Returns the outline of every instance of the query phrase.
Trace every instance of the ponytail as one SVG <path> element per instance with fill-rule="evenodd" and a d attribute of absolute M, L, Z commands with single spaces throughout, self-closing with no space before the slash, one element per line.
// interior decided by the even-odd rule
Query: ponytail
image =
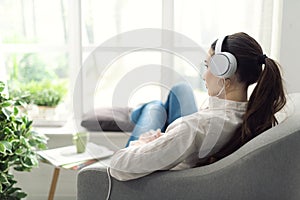
<path fill-rule="evenodd" d="M 249 99 L 247 109 L 243 119 L 242 125 L 237 129 L 234 135 L 228 143 L 217 153 L 208 159 L 206 164 L 210 164 L 227 156 L 235 151 L 250 140 L 268 129 L 278 124 L 278 122 L 275 117 L 275 113 L 282 109 L 286 103 L 286 99 L 280 71 L 279 66 L 275 61 L 269 58 L 265 58 L 265 67 L 258 79 L 257 84 Z"/>
<path fill-rule="evenodd" d="M 257 82 L 257 84 L 249 99 L 246 113 L 245 113 L 241 129 L 242 135 L 242 143 L 244 143 L 268 129 L 278 124 L 278 122 L 275 117 L 275 113 L 282 109 L 286 102 L 285 92 L 284 92 L 281 75 L 278 64 L 273 60 L 269 58 L 265 58 L 265 67 L 260 76 Z"/>

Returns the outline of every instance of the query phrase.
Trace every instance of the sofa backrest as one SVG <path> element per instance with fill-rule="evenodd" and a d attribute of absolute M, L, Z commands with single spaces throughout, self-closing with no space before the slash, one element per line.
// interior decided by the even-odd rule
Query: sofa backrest
<path fill-rule="evenodd" d="M 209 173 L 216 170 L 219 170 L 246 156 L 246 155 L 256 151 L 256 150 L 269 145 L 286 137 L 292 134 L 297 134 L 297 131 L 300 132 L 300 93 L 295 93 L 287 95 L 287 103 L 283 109 L 278 113 L 277 112 L 276 117 L 280 123 L 278 125 L 266 131 L 253 139 L 247 143 L 235 152 L 230 155 L 211 165 L 207 166 L 201 167 L 204 174 Z"/>

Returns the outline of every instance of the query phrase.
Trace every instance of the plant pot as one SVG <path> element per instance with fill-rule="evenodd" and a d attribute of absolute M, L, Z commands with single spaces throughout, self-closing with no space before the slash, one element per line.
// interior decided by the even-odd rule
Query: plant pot
<path fill-rule="evenodd" d="M 48 120 L 54 120 L 56 115 L 56 107 L 40 106 L 38 106 L 38 117 L 39 119 Z"/>

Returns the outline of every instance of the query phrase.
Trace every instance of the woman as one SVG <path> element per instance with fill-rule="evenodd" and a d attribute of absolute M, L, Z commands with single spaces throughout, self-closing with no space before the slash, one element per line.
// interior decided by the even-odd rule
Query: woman
<path fill-rule="evenodd" d="M 194 167 L 213 162 L 231 153 L 248 141 L 278 123 L 274 114 L 284 106 L 286 101 L 279 66 L 275 61 L 264 55 L 261 47 L 253 38 L 244 33 L 237 33 L 219 39 L 212 44 L 206 62 L 207 70 L 203 76 L 210 97 L 208 108 L 197 111 L 192 91 L 186 84 L 179 84 L 172 89 L 166 103 L 154 101 L 140 107 L 132 113 L 132 119 L 136 125 L 127 148 L 122 149 L 115 153 L 111 160 L 110 171 L 111 176 L 121 181 L 134 179 L 144 176 L 158 170 L 181 169 Z M 247 94 L 248 85 L 258 82 L 248 101 Z"/>

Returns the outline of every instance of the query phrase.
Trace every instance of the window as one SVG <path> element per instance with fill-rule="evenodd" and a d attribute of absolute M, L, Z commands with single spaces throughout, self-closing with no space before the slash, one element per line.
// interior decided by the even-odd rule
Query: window
<path fill-rule="evenodd" d="M 6 79 L 11 90 L 32 87 L 33 85 L 37 86 L 42 84 L 61 85 L 60 88 L 65 88 L 60 92 L 65 93 L 69 87 L 70 68 L 69 61 L 70 52 L 68 48 L 69 33 L 68 28 L 69 19 L 67 15 L 69 11 L 69 7 L 66 0 L 41 1 L 17 0 L 4 0 L 0 2 L 0 47 L 0 62 L 1 72 L 6 71 L 6 76 L 2 78 Z M 14 94 L 11 91 L 10 95 Z"/>
<path fill-rule="evenodd" d="M 162 24 L 162 2 L 159 0 L 148 1 L 150 0 L 128 0 L 122 1 L 116 0 L 108 1 L 89 0 L 91 1 L 82 1 L 82 27 L 83 63 L 88 58 L 95 48 L 102 44 L 111 38 L 119 34 L 136 29 L 149 28 L 161 28 Z M 112 62 L 110 66 L 92 66 L 103 73 L 100 77 L 95 77 L 97 80 L 97 88 L 96 92 L 92 91 L 84 95 L 83 101 L 94 97 L 94 107 L 105 106 L 112 106 L 112 103 L 115 89 L 120 80 L 127 74 L 131 72 L 137 67 L 147 64 L 160 64 L 161 60 L 161 56 L 159 52 L 149 51 L 144 51 L 142 52 L 135 52 L 123 55 L 116 60 Z M 128 102 L 129 106 L 134 106 L 140 103 L 143 97 L 145 102 L 156 98 L 160 98 L 160 90 L 157 86 L 149 85 L 145 88 L 136 88 L 138 93 L 142 93 L 148 90 L 152 91 L 150 96 L 144 95 L 133 94 Z M 93 71 L 87 72 L 87 76 L 84 76 L 88 82 L 91 78 Z M 90 104 L 83 107 L 84 113 L 93 108 Z M 109 49 L 113 46 L 107 46 L 107 53 L 114 53 L 115 48 Z M 121 50 L 117 49 L 116 54 Z"/>
<path fill-rule="evenodd" d="M 64 80 L 70 91 L 69 97 L 65 101 L 70 111 L 73 109 L 72 101 L 74 98 L 79 99 L 80 109 L 83 113 L 95 107 L 112 105 L 116 86 L 124 77 L 140 67 L 151 64 L 167 66 L 175 72 L 183 76 L 190 81 L 199 97 L 206 90 L 201 81 L 200 73 L 181 57 L 170 53 L 153 50 L 135 51 L 121 56 L 116 60 L 112 61 L 109 66 L 100 66 L 102 71 L 101 77 L 98 77 L 96 91 L 86 92 L 85 84 L 93 75 L 93 71 L 78 77 L 81 66 L 96 48 L 114 36 L 136 29 L 151 28 L 173 30 L 195 41 L 206 51 L 212 42 L 221 34 L 229 34 L 239 31 L 247 32 L 258 40 L 265 49 L 266 54 L 272 54 L 273 49 L 276 49 L 275 38 L 279 28 L 277 24 L 279 14 L 276 11 L 278 0 L 250 0 L 240 1 L 232 0 L 224 1 L 214 0 L 210 1 L 198 0 L 112 0 L 108 1 L 102 0 L 57 0 L 47 1 L 25 0 L 1 0 L 0 5 L 0 47 L 0 68 L 3 64 L 1 71 L 6 71 L 6 79 L 13 81 L 19 81 L 23 83 L 32 80 L 40 81 L 44 79 L 57 80 Z M 173 76 L 163 70 L 158 70 L 157 77 L 154 81 L 143 84 L 131 91 L 127 100 L 127 105 L 133 107 L 143 102 L 158 98 L 165 99 L 168 89 L 158 84 L 164 81 L 172 82 Z M 116 49 L 106 46 L 109 51 L 118 53 Z M 90 97 L 94 99 L 94 105 L 88 105 Z M 79 91 L 79 96 L 73 96 L 73 91 Z M 80 81 L 80 87 L 76 87 L 76 81 Z"/>

